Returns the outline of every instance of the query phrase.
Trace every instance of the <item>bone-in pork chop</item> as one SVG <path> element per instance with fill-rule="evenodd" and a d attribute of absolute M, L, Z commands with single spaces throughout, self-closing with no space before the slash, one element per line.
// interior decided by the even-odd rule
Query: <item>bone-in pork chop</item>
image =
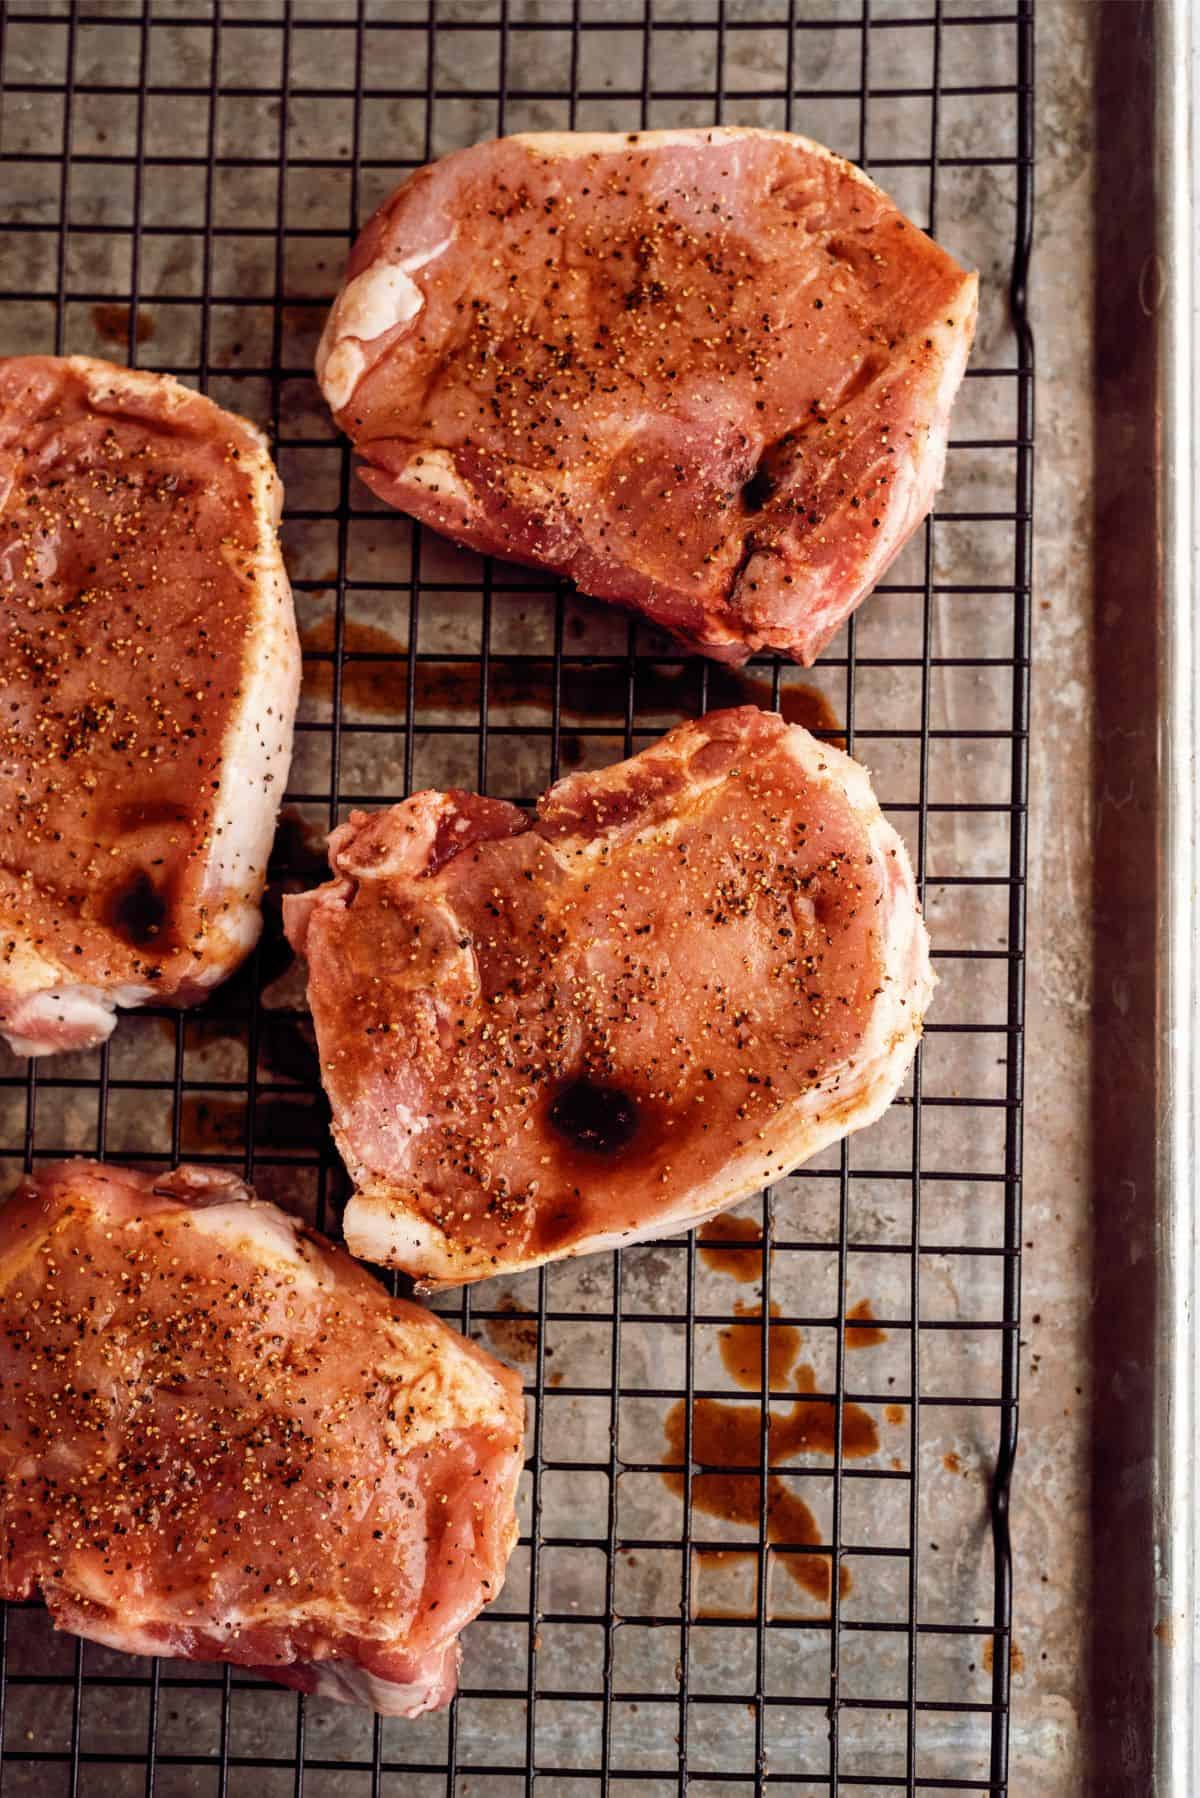
<path fill-rule="evenodd" d="M 950 411 L 974 334 L 978 281 L 931 241 L 859 170 L 810 140 L 784 133 L 730 128 L 633 133 L 526 135 L 480 144 L 418 171 L 379 210 L 359 238 L 318 349 L 317 372 L 330 407 L 366 462 L 361 475 L 376 494 L 466 545 L 569 575 L 584 592 L 635 607 L 689 645 L 731 663 L 766 648 L 810 664 L 927 514 L 942 477 Z"/>
<path fill-rule="evenodd" d="M 40 1591 L 57 1626 L 131 1653 L 233 1662 L 305 1691 L 409 1717 L 446 1703 L 455 1688 L 459 1631 L 500 1589 L 516 1534 L 514 1492 L 522 1461 L 523 1409 L 519 1379 L 423 1309 L 393 1298 L 351 1258 L 220 1171 L 183 1168 L 161 1177 L 76 1161 L 47 1168 L 0 1209 L 0 1594 L 19 1600 Z"/>
<path fill-rule="evenodd" d="M 291 596 L 276 535 L 282 491 L 259 431 L 171 379 L 80 357 L 0 360 L 0 797 L 0 1032 L 20 1054 L 89 1047 L 111 1034 L 117 1006 L 195 1002 L 234 969 L 253 945 L 275 816 L 287 777 L 299 676 L 299 656 Z"/>
<path fill-rule="evenodd" d="M 343 1220 L 354 1253 L 398 1265 L 431 1284 L 455 1282 L 682 1230 L 727 1207 L 883 1111 L 913 1056 L 933 980 L 909 860 L 857 763 L 777 716 L 747 706 L 682 725 L 625 764 L 561 780 L 528 816 L 509 804 L 457 792 L 421 794 L 374 816 L 357 813 L 330 838 L 331 883 L 285 902 L 287 932 L 308 960 L 308 990 L 337 1140 L 357 1189 Z"/>

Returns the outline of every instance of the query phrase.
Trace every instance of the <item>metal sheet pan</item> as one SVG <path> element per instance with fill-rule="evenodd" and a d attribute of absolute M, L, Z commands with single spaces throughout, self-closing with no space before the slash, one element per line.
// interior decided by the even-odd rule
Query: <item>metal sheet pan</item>
<path fill-rule="evenodd" d="M 1196 1122 L 1197 639 L 1195 625 L 1196 361 L 1195 357 L 1197 21 L 1188 0 L 1159 0 L 1158 4 L 1106 5 L 1101 16 L 1097 100 L 1096 766 L 1095 959 L 1093 1134 L 1095 1269 L 1092 1335 L 1097 1392 L 1092 1448 L 1092 1581 L 1089 1790 L 1189 1798 L 1198 1791 L 1196 1588 L 1197 1515 Z"/>
<path fill-rule="evenodd" d="M 1197 633 L 1200 406 L 1197 318 L 1200 268 L 1196 207 L 1200 186 L 1200 22 L 1188 0 L 1172 0 L 1161 21 L 1162 49 L 1156 67 L 1156 164 L 1160 180 L 1157 219 L 1164 272 L 1160 326 L 1161 362 L 1157 409 L 1161 430 L 1162 580 L 1161 891 L 1158 1012 L 1160 1070 L 1157 1145 L 1159 1251 L 1162 1279 L 1156 1401 L 1155 1567 L 1157 1612 L 1155 1629 L 1156 1791 L 1178 1798 L 1200 1791 L 1200 1625 L 1196 1609 L 1200 1522 L 1195 1461 L 1200 1431 L 1200 1328 L 1196 1308 L 1200 1242 L 1197 1187 L 1200 1008 L 1197 895 L 1200 872 L 1200 785 L 1197 774 L 1200 637 Z"/>

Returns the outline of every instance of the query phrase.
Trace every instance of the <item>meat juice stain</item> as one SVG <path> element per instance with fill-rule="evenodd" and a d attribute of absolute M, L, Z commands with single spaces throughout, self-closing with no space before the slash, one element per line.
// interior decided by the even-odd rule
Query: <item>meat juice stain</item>
<path fill-rule="evenodd" d="M 382 659 L 342 663 L 342 704 L 376 715 L 402 716 L 407 708 L 408 668 L 407 643 L 374 624 L 348 619 L 343 621 L 343 653 Z M 805 685 L 781 684 L 777 702 L 769 675 L 708 664 L 707 707 L 711 709 L 748 703 L 779 710 L 786 721 L 831 734 L 837 747 L 844 747 L 840 721 L 823 692 Z M 566 719 L 579 723 L 606 713 L 624 717 L 627 692 L 626 669 L 568 664 L 561 671 L 561 712 Z M 414 686 L 422 709 L 478 712 L 480 695 L 478 667 L 470 663 L 418 662 Z M 493 661 L 490 671 L 489 703 L 497 707 L 542 703 L 548 713 L 552 708 L 552 664 L 546 659 L 529 668 Z M 638 706 L 648 710 L 693 712 L 697 697 L 694 669 L 689 665 L 679 669 L 651 667 L 638 671 Z M 336 619 L 330 612 L 300 633 L 303 650 L 328 655 L 335 648 Z M 318 661 L 305 667 L 305 694 L 320 700 L 332 700 L 334 668 L 331 661 Z M 583 742 L 567 738 L 563 758 L 568 765 L 582 758 Z"/>
<path fill-rule="evenodd" d="M 873 1323 L 874 1314 L 870 1299 L 863 1298 L 846 1312 L 845 1345 L 848 1349 L 860 1349 L 879 1344 L 887 1341 L 887 1332 Z"/>
<path fill-rule="evenodd" d="M 753 1465 L 760 1457 L 760 1413 L 753 1407 L 700 1399 L 694 1403 L 692 1417 L 692 1459 L 702 1465 Z M 752 1528 L 758 1527 L 761 1509 L 761 1483 L 758 1475 L 701 1470 L 691 1481 L 692 1506 L 704 1514 Z M 779 1475 L 768 1474 L 766 1493 L 766 1531 L 768 1542 L 784 1541 L 803 1547 L 820 1547 L 823 1535 L 810 1508 Z M 819 1602 L 828 1603 L 831 1591 L 831 1562 L 825 1555 L 783 1554 L 777 1558 L 796 1585 Z M 666 1454 L 680 1462 L 685 1458 L 686 1401 L 679 1401 L 666 1418 Z M 772 1418 L 768 1433 L 768 1461 L 772 1466 L 798 1451 L 784 1417 Z M 701 1566 L 726 1566 L 755 1560 L 753 1553 L 737 1548 L 728 1550 L 706 1550 L 700 1555 Z M 669 1490 L 682 1497 L 686 1477 L 679 1471 L 662 1475 Z M 848 1568 L 841 1568 L 839 1592 L 845 1597 L 851 1589 Z"/>
<path fill-rule="evenodd" d="M 734 1380 L 746 1390 L 761 1391 L 763 1328 L 761 1321 L 746 1321 L 725 1327 L 720 1333 L 719 1350 L 724 1366 Z M 767 1333 L 768 1383 L 773 1390 L 783 1384 L 794 1367 L 802 1341 L 800 1329 L 790 1325 L 774 1324 Z M 739 1300 L 734 1303 L 735 1313 L 748 1320 L 762 1319 L 762 1307 Z M 779 1316 L 779 1306 L 773 1302 L 770 1307 L 771 1319 Z"/>
<path fill-rule="evenodd" d="M 105 341 L 127 347 L 132 319 L 132 309 L 128 304 L 98 303 L 92 306 L 91 315 L 93 324 L 99 336 Z M 139 308 L 136 316 L 135 343 L 141 344 L 154 338 L 156 328 L 153 316 L 144 308 Z"/>
<path fill-rule="evenodd" d="M 701 1513 L 752 1528 L 760 1523 L 763 1484 L 758 1474 L 722 1472 L 721 1467 L 754 1465 L 760 1460 L 762 1415 L 755 1407 L 701 1398 L 692 1406 L 692 1460 L 700 1466 L 691 1483 L 692 1503 Z M 833 1455 L 838 1415 L 833 1404 L 808 1398 L 816 1387 L 812 1366 L 797 1364 L 803 1336 L 796 1326 L 775 1324 L 767 1332 L 767 1377 L 773 1391 L 790 1379 L 799 1396 L 788 1408 L 770 1411 L 767 1421 L 767 1461 L 773 1468 L 806 1451 Z M 699 1231 L 699 1252 L 706 1265 L 745 1284 L 762 1278 L 764 1251 L 760 1224 L 755 1219 L 723 1215 L 710 1221 Z M 718 1341 L 723 1364 L 733 1380 L 747 1391 L 760 1392 L 763 1367 L 763 1306 L 736 1299 L 734 1309 L 740 1321 L 722 1329 Z M 820 1547 L 822 1535 L 811 1509 L 779 1474 L 768 1473 L 766 1488 L 766 1533 L 768 1541 Z M 826 1556 L 779 1553 L 779 1563 L 798 1587 L 820 1603 L 829 1603 L 832 1585 L 831 1562 Z M 879 1439 L 874 1421 L 862 1407 L 846 1402 L 842 1416 L 842 1454 L 856 1459 L 876 1452 Z M 665 1420 L 667 1459 L 685 1459 L 687 1404 L 680 1400 Z M 758 1565 L 752 1550 L 703 1550 L 698 1557 L 701 1569 Z M 680 1496 L 685 1490 L 685 1476 L 678 1472 L 662 1475 L 670 1490 Z M 846 1597 L 852 1588 L 849 1568 L 840 1568 L 839 1594 Z M 709 1617 L 745 1614 L 706 1606 L 698 1614 Z M 772 1302 L 768 1316 L 778 1317 L 779 1307 Z"/>
<path fill-rule="evenodd" d="M 1010 1646 L 1010 1671 L 1014 1676 L 1022 1674 L 1025 1668 L 1024 1653 L 1014 1641 Z M 990 1674 L 994 1668 L 995 1645 L 993 1637 L 988 1637 L 985 1641 L 982 1652 L 981 1659 L 983 1670 Z"/>
<path fill-rule="evenodd" d="M 701 1227 L 698 1233 L 698 1250 L 701 1260 L 714 1271 L 726 1274 L 742 1284 L 749 1284 L 762 1278 L 762 1231 L 757 1219 L 726 1215 L 712 1219 Z M 753 1243 L 754 1248 L 740 1248 L 734 1245 L 738 1243 Z"/>
<path fill-rule="evenodd" d="M 729 1326 L 720 1333 L 719 1346 L 722 1360 L 731 1377 L 747 1391 L 761 1391 L 763 1341 L 762 1306 L 735 1302 L 735 1311 L 749 1321 Z M 807 1404 L 797 1401 L 782 1417 L 784 1427 L 779 1442 L 787 1442 L 779 1458 L 806 1448 L 833 1456 L 836 1437 L 836 1407 L 828 1401 L 815 1401 Z M 803 1337 L 796 1326 L 774 1324 L 767 1333 L 768 1377 L 771 1390 L 779 1388 L 791 1374 L 795 1389 L 804 1395 L 815 1390 L 815 1372 L 809 1364 L 795 1365 Z M 842 1455 L 853 1458 L 873 1454 L 879 1446 L 878 1432 L 872 1416 L 850 1400 L 843 1404 L 842 1433 Z M 770 1426 L 773 1441 L 782 1419 L 773 1414 Z M 779 1307 L 772 1302 L 769 1315 L 773 1318 L 779 1314 Z"/>
<path fill-rule="evenodd" d="M 260 1149 L 313 1153 L 324 1145 L 328 1128 L 326 1107 L 298 1093 L 296 1098 L 259 1097 L 254 1112 L 254 1140 Z M 181 1153 L 187 1154 L 242 1149 L 250 1122 L 250 1108 L 243 1100 L 186 1094 L 181 1101 L 180 1126 Z"/>
<path fill-rule="evenodd" d="M 532 1366 L 536 1359 L 538 1332 L 537 1318 L 528 1308 L 512 1297 L 505 1295 L 498 1300 L 496 1309 L 505 1315 L 484 1320 L 483 1325 L 491 1349 L 508 1360 L 522 1366 Z M 560 1383 L 551 1376 L 548 1383 Z"/>
<path fill-rule="evenodd" d="M 307 305 L 293 302 L 284 304 L 281 309 L 281 318 L 284 328 L 289 332 L 299 336 L 318 337 L 324 325 L 324 308 L 319 305 Z"/>
<path fill-rule="evenodd" d="M 407 645 L 385 630 L 368 623 L 346 619 L 343 623 L 342 646 L 344 653 L 394 659 L 342 663 L 341 696 L 342 706 L 376 715 L 403 715 L 407 709 L 408 660 Z M 334 687 L 334 664 L 328 660 L 306 664 L 304 671 L 304 689 L 306 697 L 332 702 Z M 336 646 L 336 616 L 329 613 L 301 632 L 301 649 L 310 652 L 332 652 Z M 466 706 L 465 689 L 474 671 L 474 707 L 478 708 L 479 690 L 478 673 L 464 665 L 432 665 L 452 677 L 466 677 L 458 682 L 464 693 L 459 703 Z M 440 703 L 427 697 L 422 685 L 422 702 L 427 705 Z"/>
<path fill-rule="evenodd" d="M 797 1445 L 789 1452 L 796 1453 L 802 1448 L 832 1457 L 835 1453 L 836 1433 L 836 1407 L 831 1401 L 798 1401 L 787 1414 L 790 1421 L 789 1438 Z M 878 1429 L 871 1415 L 852 1401 L 845 1401 L 842 1410 L 842 1453 L 844 1458 L 861 1458 L 875 1453 L 879 1446 Z M 815 1389 L 815 1377 L 811 1367 L 802 1366 L 795 1371 L 794 1384 L 800 1393 L 809 1393 Z"/>

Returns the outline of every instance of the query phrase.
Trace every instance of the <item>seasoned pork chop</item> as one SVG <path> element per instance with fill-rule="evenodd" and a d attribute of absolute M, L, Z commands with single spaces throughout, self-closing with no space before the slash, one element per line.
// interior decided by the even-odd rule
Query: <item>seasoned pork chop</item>
<path fill-rule="evenodd" d="M 811 663 L 929 511 L 943 472 L 949 414 L 974 334 L 978 281 L 913 225 L 863 173 L 810 140 L 778 132 L 727 128 L 634 133 L 525 135 L 478 145 L 416 172 L 375 215 L 358 240 L 318 350 L 317 372 L 331 409 L 364 458 L 363 478 L 376 494 L 469 546 L 569 575 L 585 593 L 634 606 L 686 643 L 729 663 L 765 648 Z"/>
<path fill-rule="evenodd" d="M 0 360 L 0 786 L 0 1032 L 19 1054 L 90 1047 L 112 1033 L 116 1006 L 195 1002 L 234 969 L 255 943 L 268 853 L 290 758 L 300 662 L 292 603 L 276 536 L 282 493 L 263 438 L 252 426 L 170 379 L 82 357 Z"/>
<path fill-rule="evenodd" d="M 455 1690 L 459 1630 L 500 1590 L 516 1533 L 513 1496 L 522 1461 L 523 1409 L 519 1379 L 423 1309 L 393 1298 L 347 1255 L 219 1171 L 183 1168 L 163 1178 L 79 1161 L 48 1167 L 0 1209 L 0 1593 L 14 1599 L 41 1592 L 56 1625 L 127 1652 L 233 1662 L 308 1692 L 410 1717 L 445 1703 Z"/>
<path fill-rule="evenodd" d="M 357 1188 L 343 1222 L 353 1252 L 400 1266 L 430 1284 L 468 1280 L 692 1227 L 883 1112 L 914 1053 L 933 980 L 906 850 L 880 812 L 862 767 L 779 717 L 747 706 L 683 725 L 625 764 L 565 779 L 543 796 L 532 819 L 511 805 L 462 793 L 423 793 L 372 817 L 358 812 L 330 838 L 331 883 L 285 902 L 287 932 L 308 960 L 309 994 L 337 1140 Z"/>

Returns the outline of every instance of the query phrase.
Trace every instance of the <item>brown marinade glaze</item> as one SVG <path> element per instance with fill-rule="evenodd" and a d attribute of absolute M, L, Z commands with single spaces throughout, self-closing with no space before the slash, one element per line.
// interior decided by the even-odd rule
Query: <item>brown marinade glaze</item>
<path fill-rule="evenodd" d="M 547 1122 L 577 1155 L 603 1158 L 624 1153 L 642 1127 L 638 1108 L 629 1096 L 618 1088 L 581 1079 L 570 1083 L 561 1089 L 547 1107 Z"/>
<path fill-rule="evenodd" d="M 120 834 L 146 827 L 165 824 L 187 825 L 191 809 L 177 798 L 163 797 L 156 799 L 117 800 L 108 810 L 106 816 L 114 833 Z"/>
<path fill-rule="evenodd" d="M 165 941 L 160 941 L 169 910 L 169 901 L 156 888 L 149 874 L 143 869 L 131 873 L 121 885 L 112 887 L 107 896 L 105 920 L 117 934 L 133 947 L 143 949 L 167 947 Z"/>
<path fill-rule="evenodd" d="M 49 357 L 0 360 L 0 571 L 6 600 L 0 618 L 0 758 L 6 767 L 8 800 L 0 812 L 0 911 L 9 927 L 86 981 L 185 984 L 222 902 L 219 886 L 202 902 L 199 890 L 217 798 L 222 741 L 235 709 L 253 591 L 237 563 L 257 548 L 252 483 L 238 461 L 258 451 L 250 429 L 184 389 L 169 415 L 133 390 L 98 405 L 73 365 Z"/>

